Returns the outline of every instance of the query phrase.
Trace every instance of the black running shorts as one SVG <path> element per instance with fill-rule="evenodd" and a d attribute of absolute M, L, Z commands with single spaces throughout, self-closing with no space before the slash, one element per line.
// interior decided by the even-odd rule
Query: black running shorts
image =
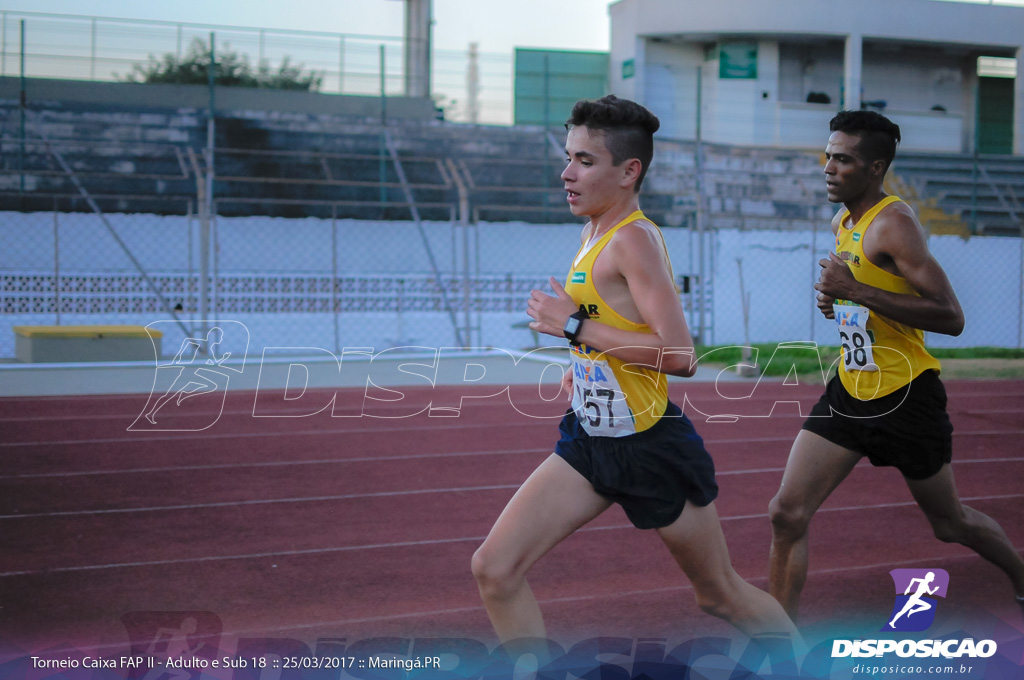
<path fill-rule="evenodd" d="M 931 477 L 952 459 L 952 426 L 946 410 L 947 400 L 945 389 L 936 371 L 928 370 L 894 393 L 872 400 L 859 400 L 847 392 L 837 375 L 830 380 L 822 397 L 814 407 L 802 427 L 840 446 L 867 456 L 872 465 L 895 467 L 909 480 L 922 480 Z"/>
<path fill-rule="evenodd" d="M 675 404 L 669 402 L 665 415 L 654 425 L 645 431 L 621 437 L 592 437 L 585 432 L 571 408 L 560 423 L 561 438 L 554 451 L 590 482 L 597 493 L 622 506 L 631 522 L 639 529 L 661 528 L 672 524 L 681 514 L 687 500 L 700 507 L 708 505 L 717 497 L 718 489 L 714 474 L 714 464 L 690 421 Z"/>

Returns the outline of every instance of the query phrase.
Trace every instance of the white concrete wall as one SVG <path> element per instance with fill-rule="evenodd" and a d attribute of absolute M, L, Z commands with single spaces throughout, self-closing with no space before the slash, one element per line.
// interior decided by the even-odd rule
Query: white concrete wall
<path fill-rule="evenodd" d="M 1024 72 L 1024 7 L 923 0 L 869 0 L 845 4 L 813 0 L 720 0 L 712 4 L 695 0 L 621 0 L 611 6 L 611 60 L 614 72 L 623 59 L 634 58 L 640 77 L 611 83 L 615 91 L 655 106 L 678 102 L 678 94 L 663 89 L 689 86 L 672 76 L 673 68 L 686 71 L 692 67 L 684 47 L 747 39 L 759 42 L 758 79 L 751 81 L 718 81 L 716 62 L 705 64 L 704 93 L 704 140 L 726 143 L 789 146 L 805 146 L 808 140 L 793 109 L 778 104 L 804 102 L 809 91 L 829 93 L 835 110 L 859 107 L 861 100 L 886 100 L 885 113 L 903 116 L 907 130 L 904 149 L 970 152 L 974 139 L 975 59 L 979 54 L 1016 55 Z M 1024 76 L 1017 79 L 1014 152 L 1024 154 Z M 946 108 L 946 120 L 927 115 L 935 105 Z M 686 125 L 673 126 L 673 136 L 685 136 Z"/>
<path fill-rule="evenodd" d="M 704 249 L 713 305 L 706 310 L 707 341 L 719 344 L 812 340 L 835 345 L 834 325 L 821 318 L 814 307 L 812 286 L 819 272 L 818 261 L 829 251 L 832 241 L 824 217 L 820 232 L 725 230 L 709 233 Z M 967 315 L 967 328 L 960 338 L 931 335 L 928 342 L 943 346 L 1020 346 L 1024 302 L 1020 298 L 1024 240 L 1007 238 L 961 238 L 933 236 L 930 247 L 948 273 Z M 225 313 L 220 317 L 244 323 L 251 333 L 250 350 L 260 354 L 263 347 L 317 347 L 332 351 L 337 347 L 406 345 L 447 346 L 455 341 L 449 315 L 442 310 L 393 312 L 368 310 L 359 312 Z M 330 221 L 248 218 L 220 221 L 218 242 L 221 274 L 331 274 Z M 511 223 L 478 225 L 481 275 L 532 277 L 545 289 L 547 277 L 563 278 L 579 240 L 579 225 L 535 225 Z M 10 284 L 0 296 L 6 302 L 0 317 L 0 356 L 13 356 L 13 325 L 53 324 L 54 314 L 21 312 L 9 305 L 19 287 L 53 276 L 53 214 L 0 213 L 0 241 L 11 246 L 0 250 L 0 268 Z M 373 274 L 397 276 L 429 272 L 422 244 L 410 223 L 339 221 L 338 275 Z M 109 215 L 110 220 L 150 273 L 189 273 L 187 225 L 185 218 L 159 218 L 149 215 Z M 91 216 L 61 215 L 61 222 L 77 223 L 78 236 L 61 243 L 62 277 L 91 272 L 122 272 L 127 283 L 138 278 L 123 254 L 104 241 Z M 521 349 L 533 343 L 529 330 L 512 326 L 526 320 L 526 290 L 505 309 L 481 313 L 479 344 Z M 665 235 L 677 276 L 699 274 L 699 240 L 692 230 L 666 229 Z M 101 314 L 81 310 L 62 314 L 62 324 L 119 323 L 146 324 L 168 317 L 161 313 L 110 312 Z M 450 224 L 426 224 L 439 266 L 447 274 L 460 268 L 460 254 L 452 250 Z M 743 290 L 750 298 L 750 327 L 744 328 L 738 262 L 742 262 Z M 688 309 L 689 322 L 695 329 L 700 320 L 696 309 Z M 177 348 L 181 339 L 168 335 L 164 347 Z M 994 288 L 1006 293 L 993 297 Z"/>

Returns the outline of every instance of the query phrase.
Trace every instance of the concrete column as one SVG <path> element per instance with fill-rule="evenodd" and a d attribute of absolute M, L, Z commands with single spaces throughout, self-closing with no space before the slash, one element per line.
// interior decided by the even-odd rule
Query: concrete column
<path fill-rule="evenodd" d="M 1024 45 L 1016 50 L 1016 75 L 1014 89 L 1014 95 L 1013 154 L 1018 155 L 1024 155 Z"/>
<path fill-rule="evenodd" d="M 406 42 L 405 61 L 406 97 L 429 97 L 431 93 L 431 72 L 430 68 L 432 25 L 432 0 L 406 0 L 405 25 L 405 38 Z"/>
<path fill-rule="evenodd" d="M 843 110 L 859 110 L 861 106 L 863 45 L 863 37 L 859 34 L 852 34 L 846 37 L 845 45 L 844 68 L 844 85 L 842 106 Z"/>

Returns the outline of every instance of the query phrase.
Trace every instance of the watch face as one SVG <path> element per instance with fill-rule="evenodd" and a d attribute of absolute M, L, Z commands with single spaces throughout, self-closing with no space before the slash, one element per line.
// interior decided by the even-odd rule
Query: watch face
<path fill-rule="evenodd" d="M 576 333 L 582 321 L 576 318 L 571 317 L 567 320 L 564 331 L 568 333 L 572 334 Z"/>

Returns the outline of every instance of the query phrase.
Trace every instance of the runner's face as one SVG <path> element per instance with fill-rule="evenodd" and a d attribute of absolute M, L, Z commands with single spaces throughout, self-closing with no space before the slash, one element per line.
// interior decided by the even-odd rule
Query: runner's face
<path fill-rule="evenodd" d="M 831 134 L 825 152 L 826 162 L 824 168 L 828 200 L 833 203 L 849 203 L 864 194 L 870 187 L 876 177 L 872 170 L 873 165 L 865 160 L 858 149 L 859 136 L 838 131 Z"/>
<path fill-rule="evenodd" d="M 605 133 L 601 131 L 592 132 L 584 126 L 576 126 L 569 131 L 566 143 L 566 166 L 561 175 L 567 194 L 567 201 L 573 215 L 590 217 L 602 214 L 614 206 L 621 194 L 628 164 L 624 162 L 618 166 L 613 165 L 611 152 L 605 146 Z"/>

